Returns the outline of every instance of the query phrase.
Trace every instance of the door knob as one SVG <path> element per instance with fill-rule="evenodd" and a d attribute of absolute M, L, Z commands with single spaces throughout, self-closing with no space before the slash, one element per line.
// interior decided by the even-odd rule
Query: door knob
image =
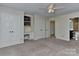
<path fill-rule="evenodd" d="M 10 33 L 13 33 L 15 31 L 10 31 Z"/>

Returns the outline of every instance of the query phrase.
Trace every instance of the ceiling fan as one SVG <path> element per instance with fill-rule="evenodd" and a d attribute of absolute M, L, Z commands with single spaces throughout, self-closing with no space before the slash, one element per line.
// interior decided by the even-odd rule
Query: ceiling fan
<path fill-rule="evenodd" d="M 54 12 L 58 9 L 62 9 L 61 8 L 57 8 L 55 5 L 57 4 L 49 4 L 48 7 L 48 13 L 56 13 Z"/>

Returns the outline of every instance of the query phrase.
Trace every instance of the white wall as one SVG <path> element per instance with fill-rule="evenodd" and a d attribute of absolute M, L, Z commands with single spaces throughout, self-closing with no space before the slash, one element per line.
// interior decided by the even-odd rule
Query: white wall
<path fill-rule="evenodd" d="M 0 28 L 1 26 L 1 13 L 0 15 Z M 1 28 L 0 30 L 0 41 L 1 39 Z"/>
<path fill-rule="evenodd" d="M 0 48 L 3 47 L 9 46 L 17 44 L 24 43 L 24 12 L 20 11 L 10 8 L 0 6 Z M 13 30 L 13 33 L 10 33 L 11 30 Z"/>
<path fill-rule="evenodd" d="M 71 20 L 69 20 L 69 26 L 70 30 L 73 30 L 73 21 Z"/>
<path fill-rule="evenodd" d="M 55 19 L 55 34 L 56 38 L 57 38 L 68 41 L 70 40 L 69 37 L 69 32 L 70 28 L 69 23 L 69 18 L 79 17 L 79 12 L 76 12 L 72 13 L 64 15 L 53 17 L 50 19 Z"/>

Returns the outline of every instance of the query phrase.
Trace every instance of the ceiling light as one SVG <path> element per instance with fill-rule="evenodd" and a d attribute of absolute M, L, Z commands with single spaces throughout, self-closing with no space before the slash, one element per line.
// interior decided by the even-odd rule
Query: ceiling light
<path fill-rule="evenodd" d="M 52 11 L 52 9 L 50 9 L 49 8 L 48 13 L 51 13 Z"/>
<path fill-rule="evenodd" d="M 55 11 L 54 10 L 50 11 L 54 13 Z"/>
<path fill-rule="evenodd" d="M 52 9 L 50 9 L 49 8 L 48 13 L 52 13 L 50 12 L 54 13 L 56 11 Z"/>

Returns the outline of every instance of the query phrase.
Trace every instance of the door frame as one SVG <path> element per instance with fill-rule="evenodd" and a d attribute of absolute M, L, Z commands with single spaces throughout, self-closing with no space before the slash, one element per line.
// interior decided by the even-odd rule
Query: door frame
<path fill-rule="evenodd" d="M 53 36 L 55 37 L 55 20 L 51 20 L 50 23 L 50 37 Z M 52 31 L 54 31 L 52 35 L 51 33 L 51 21 L 54 25 L 54 30 Z M 52 24 L 52 26 L 53 26 L 53 25 Z"/>

